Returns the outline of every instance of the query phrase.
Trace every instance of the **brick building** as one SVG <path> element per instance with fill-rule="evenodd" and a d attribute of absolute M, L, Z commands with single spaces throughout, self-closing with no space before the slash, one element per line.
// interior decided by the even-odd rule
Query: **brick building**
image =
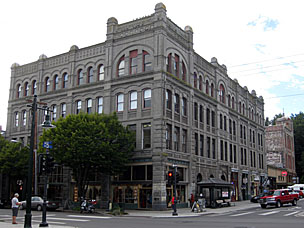
<path fill-rule="evenodd" d="M 115 202 L 124 202 L 128 207 L 141 208 L 165 209 L 172 194 L 172 187 L 166 183 L 166 175 L 173 165 L 177 166 L 181 179 L 177 187 L 179 203 L 185 206 L 191 193 L 198 194 L 197 183 L 212 178 L 233 183 L 232 198 L 236 200 L 248 199 L 259 190 L 267 176 L 264 141 L 264 102 L 262 97 L 257 97 L 255 91 L 250 92 L 228 76 L 226 66 L 219 64 L 215 57 L 209 62 L 193 50 L 193 32 L 191 26 L 186 26 L 184 31 L 166 16 L 166 6 L 160 3 L 155 6 L 155 12 L 151 15 L 125 23 L 119 24 L 116 18 L 109 18 L 107 22 L 107 38 L 105 42 L 80 49 L 74 44 L 68 52 L 52 57 L 40 56 L 38 61 L 24 65 L 13 64 L 12 67 L 7 126 L 7 137 L 29 143 L 30 118 L 26 100 L 37 94 L 40 101 L 47 103 L 52 108 L 54 121 L 69 114 L 76 114 L 81 110 L 87 112 L 110 113 L 116 111 L 121 122 L 136 132 L 136 148 L 134 152 L 132 164 L 124 175 L 112 177 L 109 196 L 103 194 L 106 186 L 100 178 L 96 178 L 96 182 L 91 183 L 89 193 L 91 197 L 107 201 L 108 197 Z M 74 198 L 73 181 L 66 171 L 59 170 L 60 181 L 49 184 L 57 198 Z M 38 121 L 42 122 L 43 115 L 38 113 Z M 37 135 L 41 134 L 42 129 L 38 128 Z"/>
<path fill-rule="evenodd" d="M 266 127 L 265 144 L 266 142 L 266 153 L 269 179 L 273 180 L 271 187 L 276 188 L 286 187 L 289 185 L 293 185 L 293 177 L 296 177 L 295 162 L 294 139 L 293 127 L 293 123 L 291 119 L 286 117 L 283 117 L 276 120 L 276 125 Z"/>

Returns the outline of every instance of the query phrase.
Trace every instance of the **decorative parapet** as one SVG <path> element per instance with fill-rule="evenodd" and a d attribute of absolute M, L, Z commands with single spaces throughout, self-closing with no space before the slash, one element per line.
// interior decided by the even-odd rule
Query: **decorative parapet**
<path fill-rule="evenodd" d="M 104 43 L 100 44 L 88 47 L 81 49 L 78 50 L 76 56 L 76 60 L 81 60 L 83 59 L 92 57 L 105 54 L 105 49 L 106 47 Z"/>

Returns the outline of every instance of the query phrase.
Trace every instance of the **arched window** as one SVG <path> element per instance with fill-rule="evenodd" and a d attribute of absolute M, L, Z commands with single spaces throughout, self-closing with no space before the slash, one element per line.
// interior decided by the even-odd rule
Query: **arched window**
<path fill-rule="evenodd" d="M 98 80 L 100 81 L 104 80 L 104 65 L 100 65 L 98 68 Z"/>
<path fill-rule="evenodd" d="M 62 117 L 66 117 L 66 103 L 62 103 L 61 106 L 61 115 Z"/>
<path fill-rule="evenodd" d="M 215 84 L 211 83 L 211 97 L 214 97 L 214 85 Z"/>
<path fill-rule="evenodd" d="M 79 70 L 78 71 L 77 77 L 78 79 L 77 84 L 80 85 L 82 85 L 84 82 L 83 70 L 81 69 Z"/>
<path fill-rule="evenodd" d="M 174 62 L 174 73 L 176 77 L 179 77 L 179 57 L 176 53 L 175 55 Z"/>
<path fill-rule="evenodd" d="M 87 73 L 87 82 L 89 83 L 93 82 L 93 75 L 94 77 L 93 72 L 93 68 L 91 67 L 89 67 Z"/>
<path fill-rule="evenodd" d="M 210 81 L 206 80 L 206 94 L 209 95 L 209 82 Z"/>
<path fill-rule="evenodd" d="M 242 107 L 243 105 L 242 110 L 244 116 L 245 114 L 245 104 L 243 102 L 243 104 Z"/>
<path fill-rule="evenodd" d="M 184 62 L 182 62 L 182 80 L 185 81 L 186 81 L 186 68 Z"/>
<path fill-rule="evenodd" d="M 231 107 L 231 97 L 229 93 L 228 98 L 228 107 Z"/>
<path fill-rule="evenodd" d="M 124 95 L 121 93 L 117 95 L 117 112 L 122 112 L 124 108 Z"/>
<path fill-rule="evenodd" d="M 28 82 L 25 82 L 24 87 L 24 96 L 28 96 L 29 95 L 28 91 L 29 93 L 29 87 Z"/>
<path fill-rule="evenodd" d="M 197 88 L 197 75 L 195 71 L 194 74 L 194 88 Z"/>
<path fill-rule="evenodd" d="M 144 72 L 152 70 L 152 58 L 150 54 L 148 52 L 144 51 L 143 52 L 143 70 Z"/>
<path fill-rule="evenodd" d="M 25 126 L 26 126 L 27 116 L 26 114 L 26 110 L 23 110 L 22 113 L 22 125 Z"/>
<path fill-rule="evenodd" d="M 37 90 L 37 83 L 35 79 L 32 83 L 32 95 L 35 95 Z"/>
<path fill-rule="evenodd" d="M 137 109 L 137 91 L 134 91 L 130 92 L 130 109 L 133 110 Z"/>
<path fill-rule="evenodd" d="M 19 125 L 19 113 L 17 112 L 15 112 L 15 127 L 18 127 Z"/>
<path fill-rule="evenodd" d="M 125 59 L 124 55 L 123 58 L 122 56 L 118 62 L 117 69 L 117 76 L 119 77 L 124 75 L 125 73 L 125 61 L 124 57 Z"/>
<path fill-rule="evenodd" d="M 144 91 L 144 103 L 143 107 L 146 108 L 151 108 L 151 89 L 147 89 L 145 90 Z"/>
<path fill-rule="evenodd" d="M 240 101 L 239 104 L 239 113 L 242 113 L 242 106 Z"/>
<path fill-rule="evenodd" d="M 223 85 L 221 84 L 220 83 L 219 94 L 220 102 L 224 103 L 225 105 L 225 89 Z"/>
<path fill-rule="evenodd" d="M 254 120 L 254 110 L 252 108 L 251 112 L 252 120 Z"/>
<path fill-rule="evenodd" d="M 232 105 L 232 109 L 235 109 L 235 101 L 233 96 L 232 98 L 232 103 L 231 101 Z"/>
<path fill-rule="evenodd" d="M 55 91 L 56 90 L 59 88 L 59 79 L 58 75 L 55 75 L 54 78 L 54 82 L 53 80 L 54 85 L 53 87 Z"/>
<path fill-rule="evenodd" d="M 53 104 L 52 109 L 53 110 L 52 115 L 53 116 L 52 120 L 56 120 L 57 116 L 57 107 L 58 106 L 54 105 Z"/>
<path fill-rule="evenodd" d="M 45 80 L 45 92 L 49 92 L 50 90 L 50 80 L 48 76 Z"/>
<path fill-rule="evenodd" d="M 138 62 L 137 58 L 138 54 L 138 50 L 134 50 L 132 51 L 131 51 L 129 55 L 130 61 L 129 60 L 130 68 L 130 74 L 137 74 L 138 70 Z"/>
<path fill-rule="evenodd" d="M 103 97 L 99 97 L 98 100 L 98 105 L 97 110 L 99 114 L 103 113 Z"/>
<path fill-rule="evenodd" d="M 62 77 L 62 88 L 67 88 L 68 84 L 68 74 L 66 73 L 64 73 Z"/>
<path fill-rule="evenodd" d="M 200 90 L 204 89 L 203 88 L 203 78 L 200 74 L 198 82 L 199 91 Z"/>
<path fill-rule="evenodd" d="M 167 58 L 167 64 L 166 62 L 167 68 L 167 72 L 172 73 L 171 65 L 172 63 L 172 53 L 170 53 Z"/>
<path fill-rule="evenodd" d="M 19 83 L 16 88 L 16 98 L 20 98 L 21 92 L 21 86 Z"/>

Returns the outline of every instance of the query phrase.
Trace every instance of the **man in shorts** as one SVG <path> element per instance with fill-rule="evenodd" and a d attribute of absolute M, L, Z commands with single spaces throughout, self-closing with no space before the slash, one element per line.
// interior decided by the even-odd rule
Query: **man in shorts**
<path fill-rule="evenodd" d="M 18 208 L 20 204 L 21 206 L 21 204 L 18 200 L 19 195 L 20 194 L 16 193 L 15 192 L 14 197 L 12 200 L 12 224 L 17 224 L 16 219 L 16 218 L 18 214 Z"/>

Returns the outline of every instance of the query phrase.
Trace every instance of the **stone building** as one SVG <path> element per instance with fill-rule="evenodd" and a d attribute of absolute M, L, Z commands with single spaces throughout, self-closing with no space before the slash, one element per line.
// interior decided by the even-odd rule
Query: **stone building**
<path fill-rule="evenodd" d="M 287 117 L 283 117 L 276 120 L 276 125 L 266 127 L 265 144 L 266 142 L 266 157 L 268 169 L 268 173 L 269 179 L 273 180 L 272 186 L 277 188 L 286 187 L 289 185 L 293 185 L 293 178 L 296 178 L 295 162 L 294 139 L 293 127 L 293 123 L 291 119 Z"/>
<path fill-rule="evenodd" d="M 136 133 L 136 147 L 131 165 L 124 175 L 112 177 L 110 197 L 114 202 L 124 202 L 128 207 L 162 209 L 166 208 L 173 191 L 172 186 L 167 184 L 166 174 L 175 164 L 180 175 L 177 191 L 179 203 L 186 206 L 190 193 L 198 194 L 197 183 L 212 178 L 233 183 L 232 198 L 236 200 L 247 199 L 258 191 L 267 175 L 264 145 L 264 102 L 262 97 L 257 97 L 255 91 L 250 92 L 228 76 L 226 66 L 219 64 L 216 58 L 212 58 L 210 63 L 193 50 L 193 30 L 189 25 L 183 30 L 167 17 L 165 4 L 160 3 L 155 6 L 155 12 L 151 15 L 125 23 L 119 24 L 116 18 L 109 18 L 107 22 L 107 37 L 105 42 L 80 49 L 74 44 L 68 52 L 52 57 L 40 56 L 38 61 L 21 66 L 17 64 L 12 65 L 7 127 L 7 136 L 28 143 L 30 124 L 29 110 L 26 100 L 37 94 L 40 101 L 47 103 L 52 108 L 54 121 L 69 114 L 76 114 L 81 110 L 87 112 L 109 113 L 116 112 L 121 122 Z M 66 175 L 57 186 L 55 193 L 67 192 L 57 197 L 74 197 L 73 180 Z M 98 180 L 91 190 L 92 196 L 107 201 L 102 194 L 104 188 Z M 38 121 L 42 121 L 43 115 L 39 114 Z M 37 135 L 41 134 L 42 129 L 38 128 Z"/>

